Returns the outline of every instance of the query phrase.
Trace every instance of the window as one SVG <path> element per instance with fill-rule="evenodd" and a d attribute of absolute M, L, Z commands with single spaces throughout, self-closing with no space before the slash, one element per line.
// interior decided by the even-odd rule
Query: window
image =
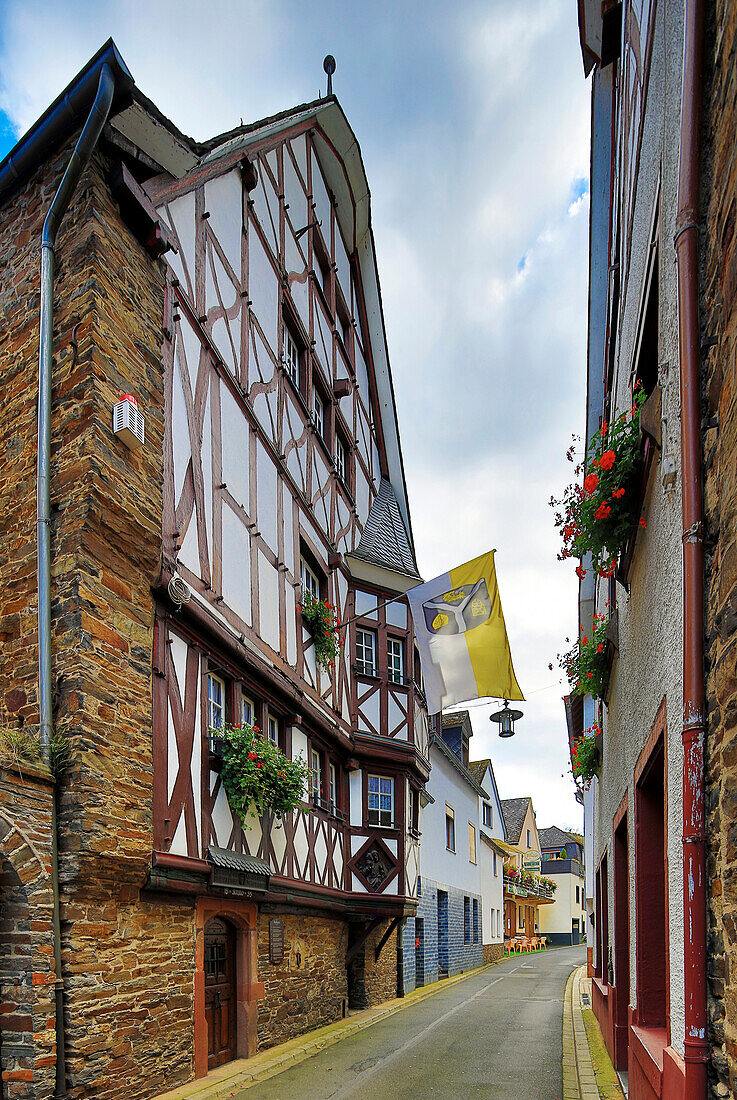
<path fill-rule="evenodd" d="M 455 827 L 454 812 L 453 808 L 446 804 L 445 812 L 446 820 L 446 848 L 455 853 Z"/>
<path fill-rule="evenodd" d="M 494 909 L 491 909 L 490 914 L 490 920 L 491 934 L 492 940 L 496 935 L 496 914 Z"/>
<path fill-rule="evenodd" d="M 464 898 L 464 944 L 469 944 L 471 941 L 471 926 L 470 903 L 470 898 L 466 895 Z"/>
<path fill-rule="evenodd" d="M 410 786 L 409 791 L 409 814 L 407 823 L 410 830 L 415 836 L 419 835 L 419 806 L 418 793 L 415 788 Z"/>
<path fill-rule="evenodd" d="M 476 852 L 476 830 L 473 824 L 469 823 L 469 861 L 475 865 L 477 861 Z"/>
<path fill-rule="evenodd" d="M 315 387 L 313 390 L 313 410 L 312 415 L 313 423 L 319 435 L 324 438 L 325 436 L 325 403 Z"/>
<path fill-rule="evenodd" d="M 387 656 L 388 678 L 390 682 L 402 684 L 404 679 L 403 660 L 403 644 L 401 640 L 392 638 L 387 638 Z"/>
<path fill-rule="evenodd" d="M 316 600 L 320 600 L 320 585 L 318 576 L 302 557 L 300 560 L 300 575 L 302 592 L 310 595 Z"/>
<path fill-rule="evenodd" d="M 492 824 L 492 809 L 490 804 L 484 802 L 483 807 L 483 825 L 487 827 L 491 828 Z"/>
<path fill-rule="evenodd" d="M 337 774 L 335 764 L 329 762 L 329 798 L 331 810 L 335 810 L 338 806 L 337 787 Z"/>
<path fill-rule="evenodd" d="M 285 324 L 283 327 L 283 356 L 284 366 L 289 376 L 295 387 L 299 390 L 301 385 L 300 368 L 300 353 L 298 345 L 289 328 Z"/>
<path fill-rule="evenodd" d="M 274 716 L 270 714 L 267 714 L 267 736 L 270 741 L 277 745 L 278 745 L 278 719 Z"/>
<path fill-rule="evenodd" d="M 336 433 L 335 442 L 335 464 L 337 473 L 341 480 L 347 485 L 348 483 L 348 448 L 341 436 Z"/>
<path fill-rule="evenodd" d="M 501 910 L 497 909 L 497 937 L 501 938 L 503 934 L 502 924 L 501 919 Z"/>
<path fill-rule="evenodd" d="M 578 904 L 580 901 L 580 895 L 579 886 L 576 886 L 575 890 L 576 896 L 576 903 Z"/>
<path fill-rule="evenodd" d="M 493 873 L 494 877 L 498 877 L 498 869 L 497 856 L 496 852 L 492 852 L 493 869 Z"/>
<path fill-rule="evenodd" d="M 531 830 L 528 829 L 526 832 L 527 842 L 527 847 L 530 848 L 531 846 Z"/>
<path fill-rule="evenodd" d="M 252 699 L 242 693 L 241 698 L 241 713 L 240 715 L 241 725 L 253 726 L 255 722 L 255 707 Z"/>
<path fill-rule="evenodd" d="M 523 908 L 520 904 L 518 907 L 518 928 L 524 928 L 523 912 Z"/>
<path fill-rule="evenodd" d="M 311 758 L 310 781 L 313 798 L 318 799 L 321 797 L 322 789 L 322 769 L 320 753 L 313 748 L 311 751 Z"/>
<path fill-rule="evenodd" d="M 473 943 L 479 943 L 479 918 L 478 901 L 475 897 L 472 902 L 473 932 Z"/>
<path fill-rule="evenodd" d="M 376 635 L 374 631 L 356 628 L 356 662 L 359 673 L 372 676 L 376 675 Z"/>
<path fill-rule="evenodd" d="M 208 725 L 210 729 L 220 729 L 225 721 L 225 683 L 221 678 L 213 674 L 208 674 Z"/>
<path fill-rule="evenodd" d="M 394 779 L 375 775 L 368 775 L 368 820 L 369 824 L 385 827 L 392 827 L 393 823 L 394 795 Z"/>

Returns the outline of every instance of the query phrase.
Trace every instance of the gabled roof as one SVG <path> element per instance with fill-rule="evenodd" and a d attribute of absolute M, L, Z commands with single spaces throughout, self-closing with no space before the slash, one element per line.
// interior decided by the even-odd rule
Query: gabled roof
<path fill-rule="evenodd" d="M 477 782 L 481 785 L 488 769 L 491 773 L 492 793 L 492 797 L 495 797 L 500 807 L 504 806 L 500 798 L 492 762 L 490 758 L 486 758 L 478 761 L 469 762 L 469 770 Z M 507 829 L 502 809 L 502 819 L 501 823 L 505 833 L 505 839 L 509 839 L 509 835 Z"/>
<path fill-rule="evenodd" d="M 352 556 L 382 567 L 420 579 L 414 556 L 392 484 L 387 478 L 382 477 L 378 493 L 371 507 L 359 544 L 352 552 Z"/>
<path fill-rule="evenodd" d="M 430 740 L 431 749 L 436 748 L 445 756 L 455 769 L 465 780 L 470 787 L 479 795 L 485 798 L 485 792 L 459 758 L 445 743 L 442 738 L 432 733 Z"/>
<path fill-rule="evenodd" d="M 552 826 L 538 831 L 538 836 L 541 850 L 546 849 L 559 849 L 570 843 L 580 843 L 573 834 L 563 830 L 556 826 Z"/>
<path fill-rule="evenodd" d="M 531 796 L 525 796 L 521 798 L 502 800 L 501 805 L 507 839 L 511 843 L 516 845 L 519 840 L 528 808 L 531 804 Z"/>

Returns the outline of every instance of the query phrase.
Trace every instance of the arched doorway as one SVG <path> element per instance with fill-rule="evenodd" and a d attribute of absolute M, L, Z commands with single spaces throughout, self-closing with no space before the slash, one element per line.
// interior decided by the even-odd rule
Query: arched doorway
<path fill-rule="evenodd" d="M 219 917 L 209 919 L 205 927 L 204 962 L 205 984 L 205 1010 L 208 1034 L 208 1071 L 236 1058 L 236 999 L 237 977 L 236 971 L 235 928 L 226 920 Z"/>

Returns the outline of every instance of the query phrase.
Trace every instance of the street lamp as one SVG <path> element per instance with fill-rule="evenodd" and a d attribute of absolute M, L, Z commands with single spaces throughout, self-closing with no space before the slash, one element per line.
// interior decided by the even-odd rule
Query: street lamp
<path fill-rule="evenodd" d="M 523 713 L 519 710 L 509 708 L 508 702 L 505 698 L 504 703 L 504 708 L 490 715 L 490 721 L 497 723 L 499 726 L 499 737 L 506 738 L 513 736 L 515 732 L 514 723 L 523 717 Z"/>

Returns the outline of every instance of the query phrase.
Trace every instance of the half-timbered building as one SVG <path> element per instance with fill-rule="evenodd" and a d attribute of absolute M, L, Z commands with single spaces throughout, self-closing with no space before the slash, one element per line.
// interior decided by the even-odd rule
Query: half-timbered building
<path fill-rule="evenodd" d="M 370 216 L 369 190 L 359 146 L 339 103 L 331 96 L 200 144 L 180 133 L 136 87 L 113 45 L 108 43 L 0 166 L 7 332 L 3 370 L 9 385 L 0 431 L 16 476 L 1 483 L 6 533 L 25 542 L 16 554 L 32 565 L 35 362 L 39 328 L 33 301 L 41 223 L 107 64 L 116 84 L 109 116 L 70 206 L 57 247 L 52 419 L 54 519 L 52 605 L 55 706 L 70 743 L 70 765 L 58 785 L 62 927 L 67 1066 L 75 1097 L 146 1096 L 396 993 L 400 923 L 416 909 L 420 793 L 429 775 L 427 720 L 405 591 L 418 582 Z M 221 780 L 213 733 L 224 723 L 254 723 L 291 758 L 302 756 L 310 767 L 301 810 L 242 822 L 232 813 Z M 31 727 L 38 719 L 34 641 L 25 624 L 35 611 L 32 570 L 12 566 L 0 580 L 0 621 L 7 646 L 1 688 L 11 723 Z M 321 667 L 299 606 L 305 591 L 337 608 L 344 647 L 332 666 Z M 136 438 L 117 432 L 112 410 L 125 394 Z M 96 1013 L 104 989 L 108 1014 Z M 12 489 L 28 477 L 27 494 Z"/>

